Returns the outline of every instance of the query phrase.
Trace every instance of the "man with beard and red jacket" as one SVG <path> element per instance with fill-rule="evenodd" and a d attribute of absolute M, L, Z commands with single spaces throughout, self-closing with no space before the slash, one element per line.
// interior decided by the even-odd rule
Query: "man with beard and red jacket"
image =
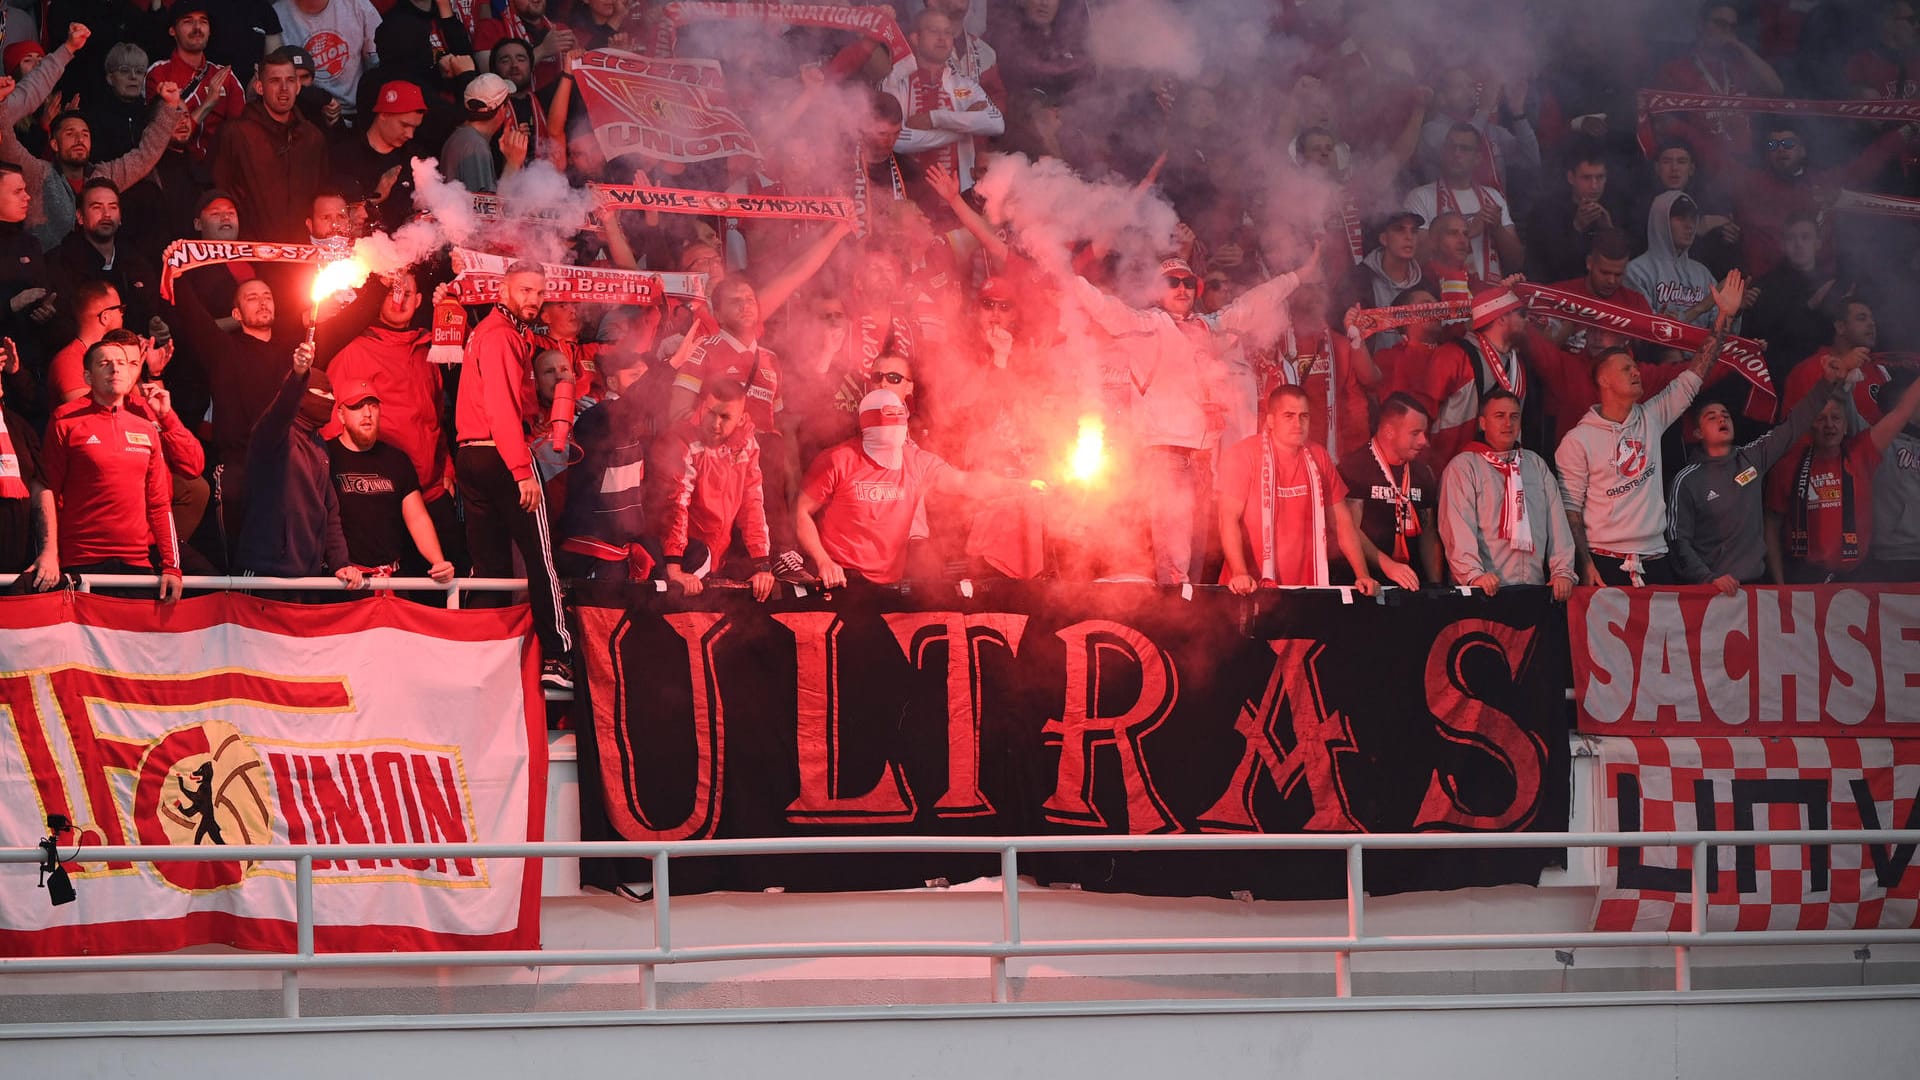
<path fill-rule="evenodd" d="M 751 570 L 750 581 L 755 600 L 767 600 L 774 586 L 770 537 L 763 490 L 760 447 L 756 440 L 754 423 L 747 413 L 748 391 L 739 381 L 714 377 L 705 384 L 691 413 L 654 444 L 648 474 L 650 494 L 648 516 L 661 536 L 668 577 L 691 595 L 700 592 L 703 568 L 684 564 L 690 541 L 699 541 L 711 555 L 713 567 L 726 567 L 736 530 Z"/>
<path fill-rule="evenodd" d="M 561 607 L 559 582 L 552 560 L 552 540 L 544 497 L 523 425 L 533 354 L 533 325 L 545 303 L 545 272 L 539 263 L 516 262 L 504 274 L 496 307 L 472 330 L 464 349 L 464 364 L 456 405 L 455 475 L 465 504 L 468 547 L 476 577 L 507 577 L 513 573 L 513 550 L 518 549 L 527 571 L 529 601 L 544 657 L 541 680 L 544 688 L 572 690 L 571 639 Z"/>
<path fill-rule="evenodd" d="M 446 444 L 443 414 L 443 379 L 439 366 L 429 361 L 430 333 L 411 324 L 422 301 L 412 271 L 400 271 L 390 276 L 390 288 L 373 325 L 340 349 L 324 367 L 335 384 L 342 386 L 370 383 L 381 403 L 380 439 L 405 453 L 414 468 L 419 489 L 444 550 L 457 560 L 464 551 L 464 540 L 458 528 L 452 491 L 452 466 Z"/>
<path fill-rule="evenodd" d="M 240 115 L 227 123 L 212 159 L 215 185 L 231 194 L 250 235 L 262 239 L 305 240 L 305 223 L 314 195 L 327 180 L 329 160 L 325 136 L 295 108 L 300 82 L 291 51 L 281 48 L 262 61 L 252 87 L 259 97 L 246 104 Z"/>

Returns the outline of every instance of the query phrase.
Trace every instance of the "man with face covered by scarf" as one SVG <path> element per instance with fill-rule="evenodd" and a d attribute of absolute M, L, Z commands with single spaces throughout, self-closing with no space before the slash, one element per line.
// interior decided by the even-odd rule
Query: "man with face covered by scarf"
<path fill-rule="evenodd" d="M 929 492 L 978 498 L 1010 496 L 1030 489 L 1031 482 L 960 471 L 907 438 L 908 410 L 897 393 L 882 388 L 865 394 L 859 408 L 860 435 L 823 452 L 810 468 L 795 507 L 795 528 L 800 548 L 812 562 L 824 587 L 839 588 L 852 578 L 890 585 L 906 577 L 909 541 L 917 508 Z"/>
<path fill-rule="evenodd" d="M 362 571 L 351 564 L 340 518 L 338 502 L 331 483 L 327 453 L 319 433 L 331 416 L 334 402 L 326 372 L 313 369 L 313 348 L 303 343 L 295 348 L 291 367 L 271 405 L 255 425 L 247 452 L 247 473 L 256 483 L 239 535 L 234 564 L 243 572 L 276 577 L 334 576 L 351 588 L 363 587 Z"/>

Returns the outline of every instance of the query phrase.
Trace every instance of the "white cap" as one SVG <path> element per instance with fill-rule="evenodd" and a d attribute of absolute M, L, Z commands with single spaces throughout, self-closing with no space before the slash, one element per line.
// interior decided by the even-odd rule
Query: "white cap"
<path fill-rule="evenodd" d="M 501 106 L 512 92 L 512 88 L 508 82 L 496 74 L 485 73 L 477 76 L 468 83 L 464 92 L 464 99 L 470 110 L 491 111 Z"/>

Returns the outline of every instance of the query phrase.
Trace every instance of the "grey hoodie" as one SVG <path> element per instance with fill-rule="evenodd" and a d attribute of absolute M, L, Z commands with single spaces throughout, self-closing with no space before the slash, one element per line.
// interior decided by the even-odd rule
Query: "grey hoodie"
<path fill-rule="evenodd" d="M 1664 192 L 1653 201 L 1647 226 L 1648 246 L 1646 253 L 1629 262 L 1624 285 L 1644 295 L 1656 313 L 1675 318 L 1707 298 L 1716 280 L 1707 268 L 1675 247 L 1671 229 L 1671 214 L 1674 203 L 1683 198 L 1690 198 L 1685 191 Z M 1695 325 L 1710 328 L 1716 313 L 1710 308 L 1692 320 Z"/>
<path fill-rule="evenodd" d="M 1766 573 L 1763 504 L 1764 481 L 1768 471 L 1808 433 L 1815 418 L 1840 384 L 1822 383 L 1805 395 L 1782 424 L 1720 458 L 1709 458 L 1703 449 L 1695 449 L 1691 462 L 1676 475 L 1670 502 L 1670 550 L 1681 582 L 1700 585 L 1726 574 L 1745 584 L 1762 581 Z"/>

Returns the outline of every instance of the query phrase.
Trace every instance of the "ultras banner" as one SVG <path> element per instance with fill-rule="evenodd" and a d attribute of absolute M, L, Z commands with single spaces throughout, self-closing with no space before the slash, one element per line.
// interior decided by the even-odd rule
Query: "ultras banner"
<path fill-rule="evenodd" d="M 73 822 L 59 846 L 78 898 L 52 907 L 31 866 L 17 863 L 0 872 L 0 955 L 154 952 L 212 943 L 279 951 L 295 948 L 296 898 L 293 862 L 99 862 L 86 850 L 104 845 L 205 845 L 417 842 L 518 842 L 542 838 L 546 780 L 544 715 L 526 609 L 447 612 L 381 594 L 353 602 L 305 606 L 234 594 L 198 597 L 163 606 L 153 601 L 58 593 L 0 600 L 0 844 L 31 847 L 45 835 L 51 814 Z M 444 859 L 314 862 L 315 947 L 323 951 L 538 947 L 539 861 Z"/>
<path fill-rule="evenodd" d="M 1565 614 L 1542 590 L 1507 590 L 1495 597 L 1397 595 L 1393 604 L 1343 603 L 1339 592 L 1289 591 L 1246 600 L 1205 588 L 1190 599 L 1148 586 L 1007 585 L 959 595 L 857 590 L 759 605 L 740 597 L 581 596 L 580 762 L 586 835 L 651 841 L 738 837 L 1565 829 L 1568 816 Z M 1339 853 L 1161 855 L 1032 857 L 1021 866 L 1045 881 L 1142 894 L 1301 898 L 1345 895 Z M 996 874 L 997 858 L 935 855 L 674 860 L 674 888 L 835 890 L 903 887 Z M 1369 855 L 1366 882 L 1371 893 L 1533 881 L 1559 850 Z M 589 883 L 645 880 L 645 863 L 583 865 Z"/>
<path fill-rule="evenodd" d="M 1920 735 L 1920 587 L 1885 585 L 1744 588 L 1727 597 L 1710 587 L 1577 589 L 1569 615 L 1580 731 L 1598 735 L 1694 737 L 1733 735 L 1834 736 L 1838 737 Z"/>
<path fill-rule="evenodd" d="M 1920 826 L 1920 741 L 1828 738 L 1599 738 L 1601 775 L 1597 828 L 1604 831 L 1750 831 L 1758 829 L 1913 829 Z M 1912 867 L 1913 846 L 1854 845 L 1710 847 L 1706 850 L 1707 929 L 1715 930 L 1910 928 L 1920 924 L 1920 868 Z M 1691 930 L 1693 850 L 1647 846 L 1609 851 L 1594 920 L 1595 930 Z"/>

